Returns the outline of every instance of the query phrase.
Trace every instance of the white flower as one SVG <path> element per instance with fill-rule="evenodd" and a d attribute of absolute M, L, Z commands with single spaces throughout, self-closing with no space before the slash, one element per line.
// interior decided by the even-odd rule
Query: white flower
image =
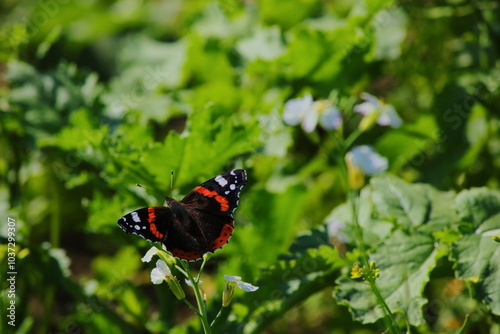
<path fill-rule="evenodd" d="M 206 300 L 206 294 L 204 290 L 202 284 L 203 286 L 203 281 L 201 280 L 200 279 L 197 283 L 197 287 L 199 290 L 202 296 L 202 298 L 205 302 Z M 186 284 L 193 289 L 197 289 L 196 288 L 190 280 L 186 279 L 185 280 Z"/>
<path fill-rule="evenodd" d="M 329 216 L 326 220 L 327 226 L 326 226 L 329 239 L 331 243 L 337 250 L 339 254 L 342 258 L 345 257 L 347 250 L 347 243 L 348 239 L 345 233 L 346 227 L 342 221 L 338 220 L 334 217 Z"/>
<path fill-rule="evenodd" d="M 388 159 L 378 154 L 372 146 L 366 145 L 358 146 L 353 148 L 348 152 L 346 156 L 346 160 L 350 161 L 366 175 L 372 175 L 386 171 L 388 167 Z"/>
<path fill-rule="evenodd" d="M 167 264 L 162 260 L 157 260 L 156 264 L 156 268 L 151 271 L 151 280 L 153 284 L 160 284 L 166 281 L 172 291 L 176 297 L 176 298 L 180 300 L 185 298 L 185 294 L 181 287 L 179 282 L 176 277 L 172 275 L 171 271 Z"/>
<path fill-rule="evenodd" d="M 238 276 L 224 275 L 226 282 L 225 290 L 224 288 L 222 299 L 222 306 L 225 307 L 229 306 L 230 302 L 231 302 L 234 291 L 234 287 L 237 286 L 243 290 L 249 292 L 257 291 L 258 287 L 246 282 L 241 281 L 241 277 Z"/>
<path fill-rule="evenodd" d="M 251 292 L 256 291 L 259 287 L 253 285 L 249 283 L 241 281 L 241 277 L 237 276 L 225 275 L 224 276 L 226 280 L 226 283 L 228 283 L 232 282 L 237 286 L 243 290 L 247 292 Z"/>
<path fill-rule="evenodd" d="M 343 243 L 347 242 L 347 238 L 344 232 L 345 228 L 345 225 L 342 221 L 334 219 L 328 222 L 327 223 L 327 233 L 330 238 L 334 238 Z"/>
<path fill-rule="evenodd" d="M 159 250 L 154 246 L 153 247 L 147 251 L 147 252 L 141 260 L 143 262 L 149 262 L 151 261 L 153 256 L 157 254 L 158 254 Z"/>
<path fill-rule="evenodd" d="M 401 119 L 392 105 L 386 104 L 373 95 L 364 92 L 361 94 L 361 98 L 366 101 L 358 105 L 354 106 L 354 111 L 360 113 L 366 117 L 375 113 L 377 113 L 376 123 L 383 126 L 399 127 L 402 123 Z"/>
<path fill-rule="evenodd" d="M 185 283 L 192 288 L 194 288 L 194 287 L 191 281 L 187 279 L 185 279 Z M 203 281 L 201 280 L 198 281 L 198 286 L 202 287 L 201 286 L 203 285 Z"/>
<path fill-rule="evenodd" d="M 154 268 L 151 272 L 151 280 L 153 284 L 160 284 L 165 280 L 170 279 L 172 276 L 171 270 L 163 260 L 157 260 L 156 264 L 156 268 Z"/>
<path fill-rule="evenodd" d="M 292 99 L 288 100 L 285 104 L 285 110 L 283 116 L 285 123 L 292 126 L 298 125 L 303 118 L 307 111 L 311 108 L 313 104 L 312 95 L 308 94 L 302 98 Z"/>
<path fill-rule="evenodd" d="M 313 101 L 312 96 L 308 94 L 302 98 L 292 99 L 288 100 L 285 104 L 285 110 L 283 116 L 284 122 L 289 125 L 294 126 L 300 123 L 302 124 L 302 128 L 307 132 L 312 132 L 316 127 L 319 122 L 323 128 L 330 130 L 339 128 L 342 124 L 342 117 L 338 108 L 334 106 L 332 106 L 330 102 L 325 100 Z"/>

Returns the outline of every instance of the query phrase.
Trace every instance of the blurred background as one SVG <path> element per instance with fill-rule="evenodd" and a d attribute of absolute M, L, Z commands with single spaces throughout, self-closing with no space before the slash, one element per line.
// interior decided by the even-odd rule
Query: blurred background
<path fill-rule="evenodd" d="M 342 265 L 325 262 L 293 267 L 306 248 L 331 247 L 325 231 L 325 217 L 347 197 L 339 168 L 330 153 L 333 143 L 326 130 L 320 128 L 310 133 L 285 124 L 282 117 L 285 101 L 310 93 L 317 99 L 330 99 L 344 114 L 344 137 L 356 130 L 360 117 L 351 110 L 365 91 L 394 106 L 405 124 L 397 130 L 378 126 L 358 137 L 358 144 L 371 144 L 389 160 L 389 173 L 410 182 L 425 182 L 444 192 L 482 186 L 498 190 L 500 167 L 500 4 L 494 0 L 455 0 L 401 1 L 379 0 L 333 1 L 317 0 L 123 1 L 5 0 L 0 3 L 0 104 L 1 308 L 0 333 L 200 333 L 199 320 L 162 285 L 153 287 L 149 277 L 153 264 L 140 262 L 151 243 L 122 231 L 115 222 L 127 212 L 146 206 L 165 204 L 159 194 L 170 195 L 170 170 L 174 171 L 173 197 L 179 199 L 201 182 L 233 168 L 246 168 L 249 176 L 236 215 L 236 230 L 230 242 L 209 261 L 203 279 L 210 310 L 217 311 L 223 286 L 223 274 L 237 275 L 263 288 L 252 294 L 237 293 L 218 333 L 379 333 L 381 326 L 354 321 L 346 306 L 341 306 L 332 296 Z M 16 284 L 16 327 L 9 326 L 3 312 L 9 305 L 7 280 L 8 241 L 7 216 L 15 220 Z M 414 332 L 457 333 L 462 323 L 466 305 L 448 305 Z M 500 333 L 488 311 L 475 318 L 474 333 Z M 453 278 L 452 264 L 448 263 L 433 287 L 461 285 Z M 138 182 L 150 190 L 135 187 Z"/>

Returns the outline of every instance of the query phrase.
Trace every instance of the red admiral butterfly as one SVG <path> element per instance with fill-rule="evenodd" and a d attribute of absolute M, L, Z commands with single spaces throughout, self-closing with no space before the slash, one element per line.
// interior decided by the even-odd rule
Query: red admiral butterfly
<path fill-rule="evenodd" d="M 247 179 L 245 169 L 236 169 L 213 178 L 196 187 L 179 202 L 166 196 L 167 206 L 161 206 L 142 208 L 127 214 L 118 220 L 118 224 L 125 232 L 138 235 L 150 241 L 163 243 L 171 254 L 180 259 L 192 261 L 200 259 L 205 253 L 214 251 L 221 248 L 228 243 L 234 228 L 234 223 L 232 215 L 238 204 L 239 194 Z"/>

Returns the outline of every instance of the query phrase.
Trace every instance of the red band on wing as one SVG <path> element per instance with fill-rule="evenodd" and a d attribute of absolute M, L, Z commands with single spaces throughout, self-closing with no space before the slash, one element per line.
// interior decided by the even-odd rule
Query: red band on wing
<path fill-rule="evenodd" d="M 197 251 L 185 251 L 178 249 L 169 249 L 168 251 L 174 256 L 181 259 L 191 261 L 196 260 L 202 257 L 203 254 Z"/>
<path fill-rule="evenodd" d="M 156 216 L 155 212 L 154 207 L 149 207 L 148 210 L 148 219 L 150 232 L 157 238 L 159 239 L 163 239 L 164 238 L 164 234 L 157 230 L 156 223 L 155 225 Z"/>
<path fill-rule="evenodd" d="M 155 212 L 154 207 L 149 207 L 148 210 L 148 222 L 151 223 L 155 221 L 156 220 L 156 216 Z"/>
<path fill-rule="evenodd" d="M 212 198 L 213 197 L 221 206 L 221 211 L 228 211 L 229 209 L 229 205 L 228 201 L 225 197 L 221 196 L 215 191 L 211 191 L 203 187 L 199 186 L 193 189 L 204 196 Z"/>
<path fill-rule="evenodd" d="M 213 251 L 223 247 L 226 243 L 227 244 L 233 232 L 234 228 L 231 224 L 225 224 L 222 229 L 220 234 L 218 238 L 213 241 L 210 245 L 210 250 Z"/>

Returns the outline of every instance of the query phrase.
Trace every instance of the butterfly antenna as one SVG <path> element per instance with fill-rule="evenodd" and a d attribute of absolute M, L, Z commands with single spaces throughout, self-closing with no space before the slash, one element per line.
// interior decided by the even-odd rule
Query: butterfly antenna
<path fill-rule="evenodd" d="M 174 172 L 175 171 L 171 170 L 171 180 L 170 184 L 171 182 L 170 187 L 171 185 L 170 190 L 170 197 L 172 197 L 173 189 L 173 180 Z"/>
<path fill-rule="evenodd" d="M 165 196 L 158 191 L 154 189 L 147 188 L 143 186 L 140 184 L 136 184 L 136 186 L 143 188 L 155 194 L 160 195 L 160 197 L 164 197 Z"/>

